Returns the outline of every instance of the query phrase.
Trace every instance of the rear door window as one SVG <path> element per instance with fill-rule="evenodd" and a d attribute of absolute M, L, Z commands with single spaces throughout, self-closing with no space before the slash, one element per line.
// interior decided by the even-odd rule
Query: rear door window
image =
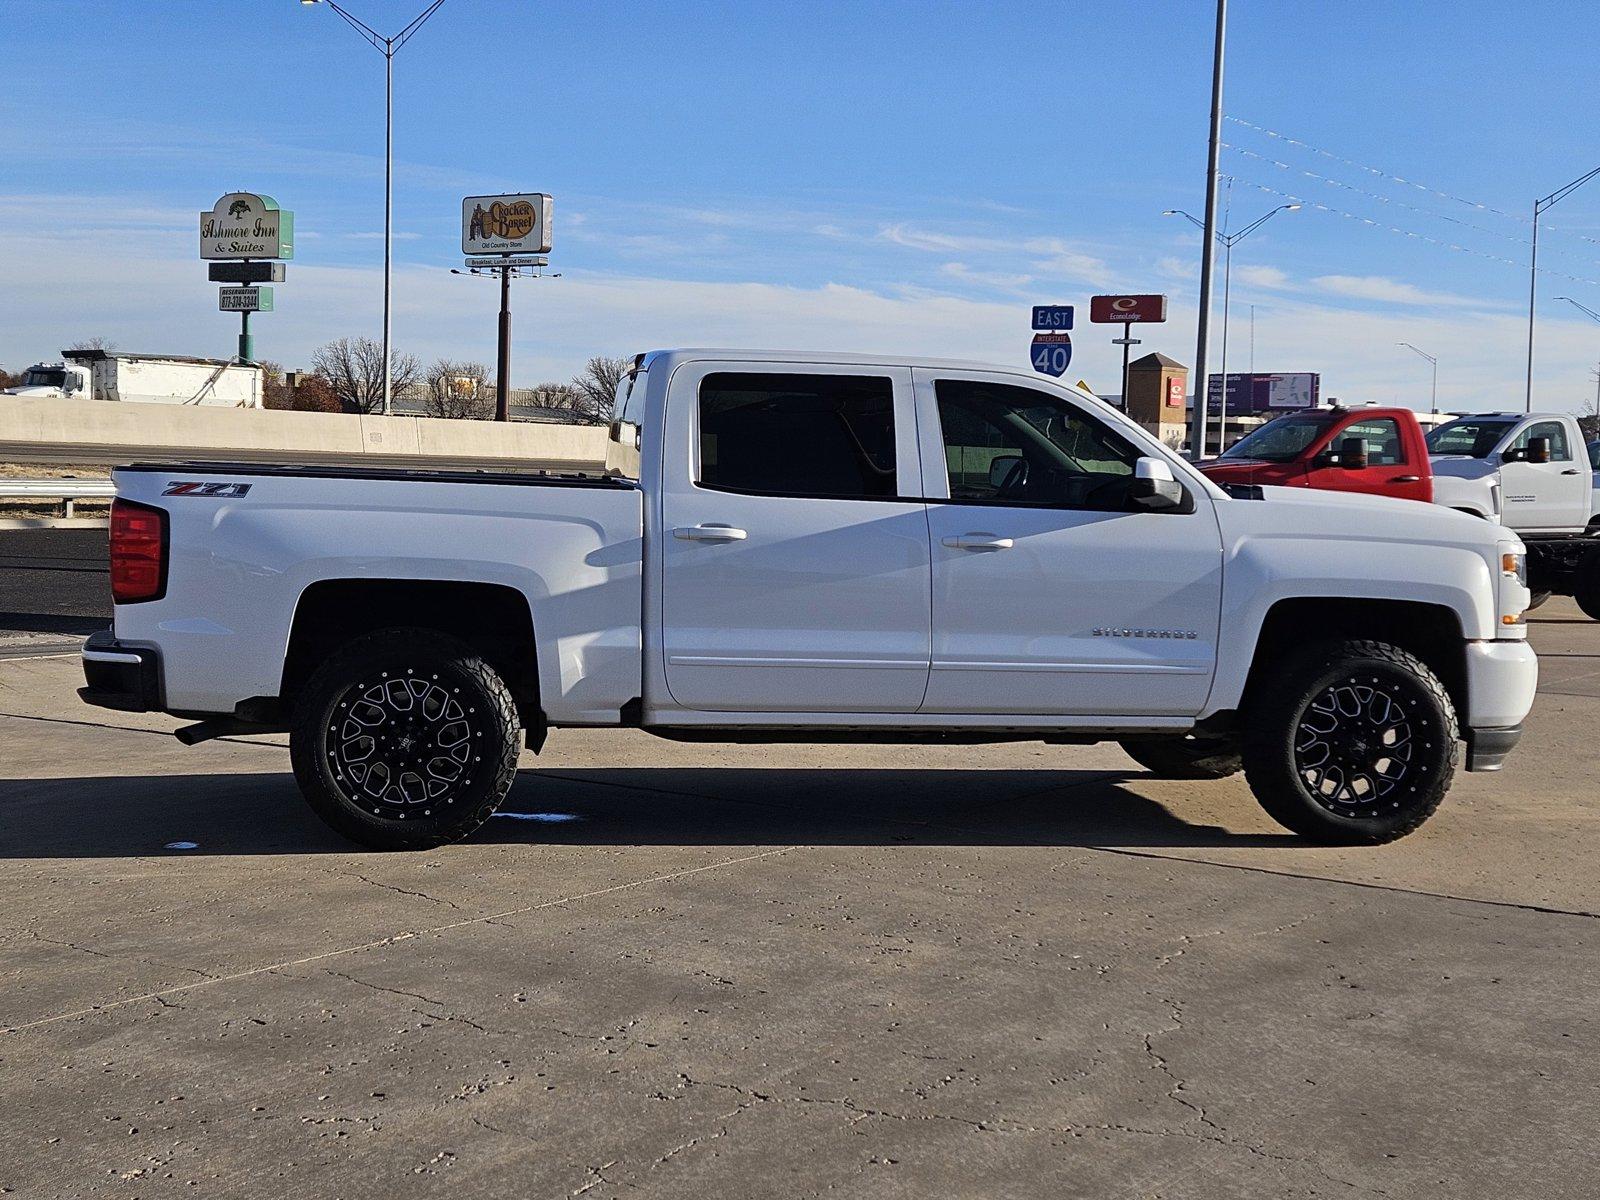
<path fill-rule="evenodd" d="M 850 499 L 885 499 L 897 496 L 896 457 L 892 380 L 888 377 L 793 373 L 713 373 L 701 382 L 699 402 L 699 486 L 748 494 Z"/>

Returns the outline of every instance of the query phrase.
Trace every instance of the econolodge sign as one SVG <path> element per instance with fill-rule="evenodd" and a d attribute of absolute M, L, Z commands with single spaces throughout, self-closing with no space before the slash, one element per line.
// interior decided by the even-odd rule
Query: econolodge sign
<path fill-rule="evenodd" d="M 201 259 L 289 259 L 293 257 L 293 213 L 280 208 L 270 196 L 247 193 L 231 193 L 220 197 L 212 210 L 199 213 L 200 253 Z"/>
<path fill-rule="evenodd" d="M 497 254 L 546 254 L 551 248 L 552 196 L 535 193 L 491 196 L 469 196 L 462 200 L 462 252 L 470 256 Z"/>
<path fill-rule="evenodd" d="M 1166 318 L 1166 296 L 1156 294 L 1140 294 L 1136 295 L 1098 295 L 1091 297 L 1090 320 L 1095 323 L 1165 322 Z"/>

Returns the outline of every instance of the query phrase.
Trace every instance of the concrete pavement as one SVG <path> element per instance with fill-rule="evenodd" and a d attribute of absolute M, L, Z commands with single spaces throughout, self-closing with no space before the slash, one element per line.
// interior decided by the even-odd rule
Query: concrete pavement
<path fill-rule="evenodd" d="M 468 844 L 402 857 L 357 852 L 319 825 L 295 794 L 281 738 L 233 739 L 186 751 L 166 735 L 171 719 L 95 712 L 76 703 L 71 657 L 0 661 L 0 856 L 0 1184 L 24 1195 L 501 1196 L 1313 1196 L 1588 1197 L 1596 1170 L 1600 851 L 1593 734 L 1600 711 L 1600 632 L 1559 599 L 1536 615 L 1545 679 L 1528 735 L 1503 774 L 1463 776 L 1436 818 L 1410 839 L 1374 850 L 1311 849 L 1271 825 L 1240 783 L 1157 783 L 1111 747 L 749 748 L 679 745 L 621 732 L 557 732 L 543 757 L 528 757 L 504 815 Z"/>

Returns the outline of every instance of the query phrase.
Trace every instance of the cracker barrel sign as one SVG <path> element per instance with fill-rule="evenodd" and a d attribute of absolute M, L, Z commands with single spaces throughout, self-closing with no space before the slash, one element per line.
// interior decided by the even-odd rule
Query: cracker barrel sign
<path fill-rule="evenodd" d="M 546 254 L 551 248 L 550 232 L 553 202 L 549 195 L 536 193 L 469 197 L 462 201 L 462 251 L 468 255 L 503 254 Z"/>
<path fill-rule="evenodd" d="M 277 202 L 268 196 L 249 193 L 231 193 L 220 197 L 212 210 L 199 213 L 201 259 L 288 259 L 293 257 L 293 213 L 279 208 Z"/>

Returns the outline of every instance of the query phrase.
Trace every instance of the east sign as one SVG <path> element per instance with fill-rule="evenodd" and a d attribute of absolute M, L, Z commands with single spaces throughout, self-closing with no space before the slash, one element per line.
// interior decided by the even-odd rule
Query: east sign
<path fill-rule="evenodd" d="M 272 197 L 250 193 L 231 193 L 221 197 L 211 211 L 199 213 L 201 259 L 289 259 L 293 257 L 293 212 L 280 209 Z"/>
<path fill-rule="evenodd" d="M 462 250 L 465 255 L 516 254 L 546 254 L 551 248 L 552 198 L 546 193 L 465 197 L 462 203 Z"/>

